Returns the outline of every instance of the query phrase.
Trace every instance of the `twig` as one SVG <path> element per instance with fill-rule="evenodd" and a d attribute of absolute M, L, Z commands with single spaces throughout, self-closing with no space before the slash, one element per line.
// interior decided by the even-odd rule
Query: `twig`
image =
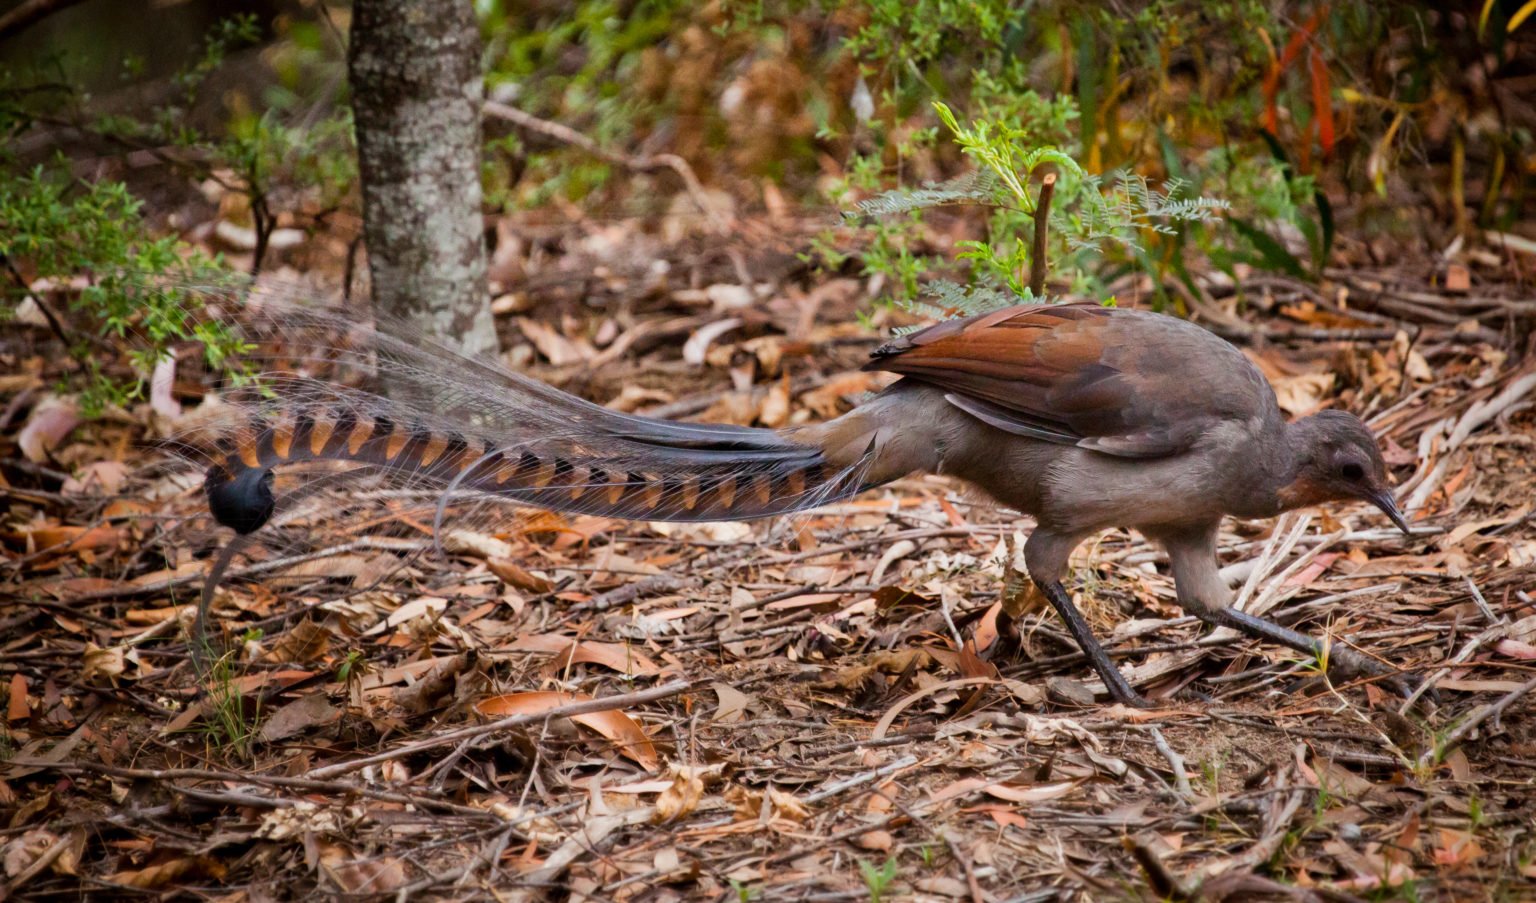
<path fill-rule="evenodd" d="M 162 782 L 181 792 L 188 789 L 175 786 L 172 782 L 179 779 L 225 783 L 246 783 L 277 788 L 287 788 L 322 793 L 360 796 L 386 802 L 441 810 L 452 814 L 482 818 L 490 814 L 487 810 L 424 796 L 378 790 L 346 782 L 307 777 L 293 777 L 245 773 L 208 769 L 177 768 L 157 769 L 132 768 L 87 761 L 63 761 L 57 762 L 17 757 L 9 765 L 56 771 L 68 774 L 81 772 L 103 774 L 115 777 Z M 281 805 L 288 804 L 283 801 L 274 801 Z"/>
<path fill-rule="evenodd" d="M 1034 229 L 1029 287 L 1031 294 L 1036 298 L 1042 297 L 1047 276 L 1047 240 L 1049 212 L 1057 177 L 1057 173 L 1047 173 L 1042 180 L 1040 192 L 1034 213 Z"/>
<path fill-rule="evenodd" d="M 1137 839 L 1127 836 L 1122 839 L 1122 846 L 1135 860 L 1141 867 L 1153 892 L 1161 899 L 1175 901 L 1188 901 L 1196 899 L 1171 872 L 1151 848 Z"/>
<path fill-rule="evenodd" d="M 704 683 L 706 679 L 679 679 L 645 690 L 580 701 L 552 708 L 542 712 L 514 715 L 491 722 L 455 730 L 367 757 L 311 770 L 304 777 L 316 781 L 355 771 L 373 765 L 444 746 L 455 745 L 466 739 L 480 737 L 499 731 L 541 722 L 545 720 L 624 708 L 628 706 L 652 702 L 680 694 Z"/>
<path fill-rule="evenodd" d="M 1172 771 L 1176 790 L 1179 795 L 1187 800 L 1192 799 L 1194 794 L 1187 775 L 1187 766 L 1181 755 L 1171 747 L 1157 726 L 1151 726 L 1150 733 L 1157 749 L 1167 761 Z"/>
<path fill-rule="evenodd" d="M 574 833 L 558 848 L 547 857 L 540 868 L 522 875 L 520 880 L 536 883 L 553 882 L 584 853 L 597 851 L 600 844 L 619 829 L 651 821 L 656 815 L 655 806 L 645 806 L 615 814 L 585 818 L 578 832 Z"/>
<path fill-rule="evenodd" d="M 1440 450 L 1439 459 L 1425 477 L 1415 485 L 1404 505 L 1404 510 L 1411 513 L 1425 506 L 1430 498 L 1438 489 L 1450 466 L 1452 453 L 1461 447 L 1474 431 L 1517 403 L 1525 400 L 1536 388 L 1536 369 L 1516 376 L 1498 395 L 1486 400 L 1473 403 L 1448 430 L 1448 435 Z"/>
<path fill-rule="evenodd" d="M 587 601 L 570 606 L 564 613 L 566 621 L 580 613 L 604 611 L 611 608 L 628 604 L 640 596 L 651 593 L 665 594 L 688 588 L 697 588 L 701 582 L 696 578 L 680 578 L 664 574 L 654 574 L 597 595 Z"/>
<path fill-rule="evenodd" d="M 62 834 L 28 866 L 17 874 L 9 884 L 0 885 L 0 899 L 8 899 L 10 895 L 21 888 L 31 879 L 48 867 L 64 853 L 73 836 L 69 831 Z"/>
<path fill-rule="evenodd" d="M 671 153 L 646 156 L 634 156 L 603 148 L 592 139 L 567 126 L 542 119 L 502 103 L 488 100 L 482 105 L 485 113 L 556 140 L 579 148 L 606 161 L 637 171 L 652 171 L 664 168 L 672 169 L 681 179 L 689 195 L 716 232 L 722 234 L 727 231 L 727 225 L 714 208 L 692 168 L 683 157 Z"/>
<path fill-rule="evenodd" d="M 1490 623 L 1498 623 L 1503 619 L 1494 612 L 1479 588 L 1469 575 L 1462 576 L 1480 612 L 1486 621 Z"/>
<path fill-rule="evenodd" d="M 1404 702 L 1397 712 L 1401 715 L 1406 715 L 1423 695 L 1429 692 L 1443 679 L 1451 673 L 1454 667 L 1468 661 L 1479 648 L 1504 638 L 1508 628 L 1502 621 L 1496 621 L 1493 625 L 1470 639 L 1457 654 L 1421 683 Z"/>
<path fill-rule="evenodd" d="M 1424 765 L 1433 764 L 1436 759 L 1455 747 L 1484 722 L 1500 714 L 1536 688 L 1536 676 L 1522 685 L 1511 691 L 1494 703 L 1483 706 L 1467 719 L 1456 726 L 1443 740 L 1421 756 L 1420 763 Z"/>
<path fill-rule="evenodd" d="M 1244 852 L 1233 860 L 1235 868 L 1250 868 L 1273 857 L 1283 841 L 1290 824 L 1304 799 L 1306 793 L 1298 788 L 1292 792 L 1275 817 L 1269 820 L 1266 826 L 1264 835 Z"/>
<path fill-rule="evenodd" d="M 803 803 L 809 805 L 828 799 L 854 787 L 866 784 L 915 764 L 918 760 L 917 756 L 909 754 L 887 764 L 834 783 L 802 798 Z"/>
<path fill-rule="evenodd" d="M 399 551 L 399 544 L 381 544 L 375 539 L 361 539 L 306 553 L 262 562 L 229 572 L 226 576 L 230 578 L 242 578 L 291 567 L 306 562 L 362 550 Z M 139 584 L 121 584 L 104 589 L 84 593 L 70 598 L 69 603 L 74 604 L 109 599 L 117 599 L 156 594 L 188 584 L 197 584 L 205 581 L 207 574 L 193 573 L 151 583 Z"/>
<path fill-rule="evenodd" d="M 404 903 L 432 887 L 445 884 L 461 884 L 483 865 L 493 865 L 499 859 L 514 831 L 510 826 L 500 832 L 486 844 L 484 844 L 468 862 L 456 868 L 438 873 L 431 873 L 414 883 L 401 887 L 397 892 L 395 898 L 400 903 Z"/>

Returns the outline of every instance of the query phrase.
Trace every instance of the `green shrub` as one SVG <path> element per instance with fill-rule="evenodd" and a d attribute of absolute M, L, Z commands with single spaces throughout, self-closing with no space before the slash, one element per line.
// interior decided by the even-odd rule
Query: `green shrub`
<path fill-rule="evenodd" d="M 192 295 L 195 287 L 221 284 L 232 275 L 221 263 L 169 237 L 151 237 L 140 215 L 141 204 L 120 182 L 82 183 L 49 176 L 41 166 L 23 177 L 0 177 L 0 251 L 6 269 L 0 291 L 7 303 L 0 307 L 9 317 L 29 293 L 28 283 L 42 278 L 62 287 L 81 277 L 85 285 L 59 292 L 70 298 L 73 329 L 64 329 L 69 354 L 80 367 L 81 381 L 66 388 L 79 392 L 83 412 L 94 417 L 107 404 L 125 404 L 142 397 L 153 367 L 183 341 L 200 341 L 209 365 L 218 368 L 240 345 L 220 324 L 198 318 Z M 125 340 L 133 377 L 124 378 L 107 365 L 125 343 L 103 343 L 105 336 Z"/>

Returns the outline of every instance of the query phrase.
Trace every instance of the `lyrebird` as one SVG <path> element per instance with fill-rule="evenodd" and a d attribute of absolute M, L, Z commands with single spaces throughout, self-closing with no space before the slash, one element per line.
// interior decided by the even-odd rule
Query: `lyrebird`
<path fill-rule="evenodd" d="M 406 476 L 447 493 L 484 493 L 550 509 L 646 520 L 713 521 L 757 518 L 810 509 L 917 471 L 954 475 L 1039 523 L 1023 550 L 1030 576 L 1070 629 L 1115 700 L 1144 704 L 1099 644 L 1062 585 L 1070 552 L 1084 538 L 1109 527 L 1133 527 L 1167 549 L 1180 605 L 1202 619 L 1313 655 L 1348 675 L 1387 672 L 1364 657 L 1231 608 L 1232 594 L 1218 574 L 1216 539 L 1223 516 L 1270 517 L 1290 509 L 1331 501 L 1360 500 L 1374 504 L 1405 532 L 1374 437 L 1357 416 L 1330 410 L 1287 424 L 1262 374 L 1232 345 L 1187 321 L 1148 312 L 1079 303 L 1019 306 L 936 325 L 877 348 L 866 367 L 903 377 L 863 405 L 829 422 L 781 431 L 661 420 L 611 411 L 486 362 L 457 359 L 451 381 L 422 368 L 412 343 L 379 334 L 373 351 L 423 392 L 416 401 L 338 388 L 309 377 L 288 377 L 257 400 L 235 407 L 205 481 L 210 508 L 217 520 L 243 534 L 260 529 L 274 511 L 273 468 L 302 461 L 343 460 Z"/>

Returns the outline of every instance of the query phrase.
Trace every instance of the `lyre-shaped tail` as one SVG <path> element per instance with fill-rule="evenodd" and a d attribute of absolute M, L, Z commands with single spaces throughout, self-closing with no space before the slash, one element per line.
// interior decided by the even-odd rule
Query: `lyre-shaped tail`
<path fill-rule="evenodd" d="M 265 291 L 245 307 L 240 318 L 261 375 L 253 387 L 233 393 L 187 441 L 211 455 L 204 486 L 214 518 L 242 534 L 256 532 L 274 513 L 273 468 L 307 462 L 348 461 L 449 499 L 485 495 L 552 510 L 646 520 L 699 521 L 753 519 L 804 510 L 859 493 L 872 475 L 870 458 L 857 435 L 829 451 L 817 427 L 788 431 L 661 420 L 607 409 L 485 360 L 467 358 L 400 328 L 369 328 L 365 318 Z M 355 386 L 377 380 L 389 386 L 390 397 Z"/>
<path fill-rule="evenodd" d="M 673 423 L 611 412 L 540 384 L 541 403 L 565 408 L 572 426 L 561 435 L 495 440 L 495 430 L 455 429 L 419 421 L 379 397 L 361 393 L 337 394 L 327 401 L 288 400 L 241 412 L 244 419 L 223 433 L 204 484 L 213 516 L 241 534 L 258 530 L 273 513 L 272 469 L 285 464 L 315 461 L 351 461 L 406 476 L 415 484 L 495 496 L 546 509 L 645 520 L 699 521 L 752 519 L 798 511 L 852 495 L 864 488 L 859 464 L 839 467 L 828 462 L 817 447 L 801 444 L 773 431 L 717 425 Z"/>

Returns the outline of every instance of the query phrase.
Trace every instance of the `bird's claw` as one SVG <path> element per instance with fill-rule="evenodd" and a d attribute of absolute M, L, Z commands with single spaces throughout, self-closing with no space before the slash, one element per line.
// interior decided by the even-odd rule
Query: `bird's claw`
<path fill-rule="evenodd" d="M 1126 686 L 1121 692 L 1111 687 L 1109 696 L 1116 702 L 1131 708 L 1146 710 L 1155 709 L 1157 705 Z"/>

